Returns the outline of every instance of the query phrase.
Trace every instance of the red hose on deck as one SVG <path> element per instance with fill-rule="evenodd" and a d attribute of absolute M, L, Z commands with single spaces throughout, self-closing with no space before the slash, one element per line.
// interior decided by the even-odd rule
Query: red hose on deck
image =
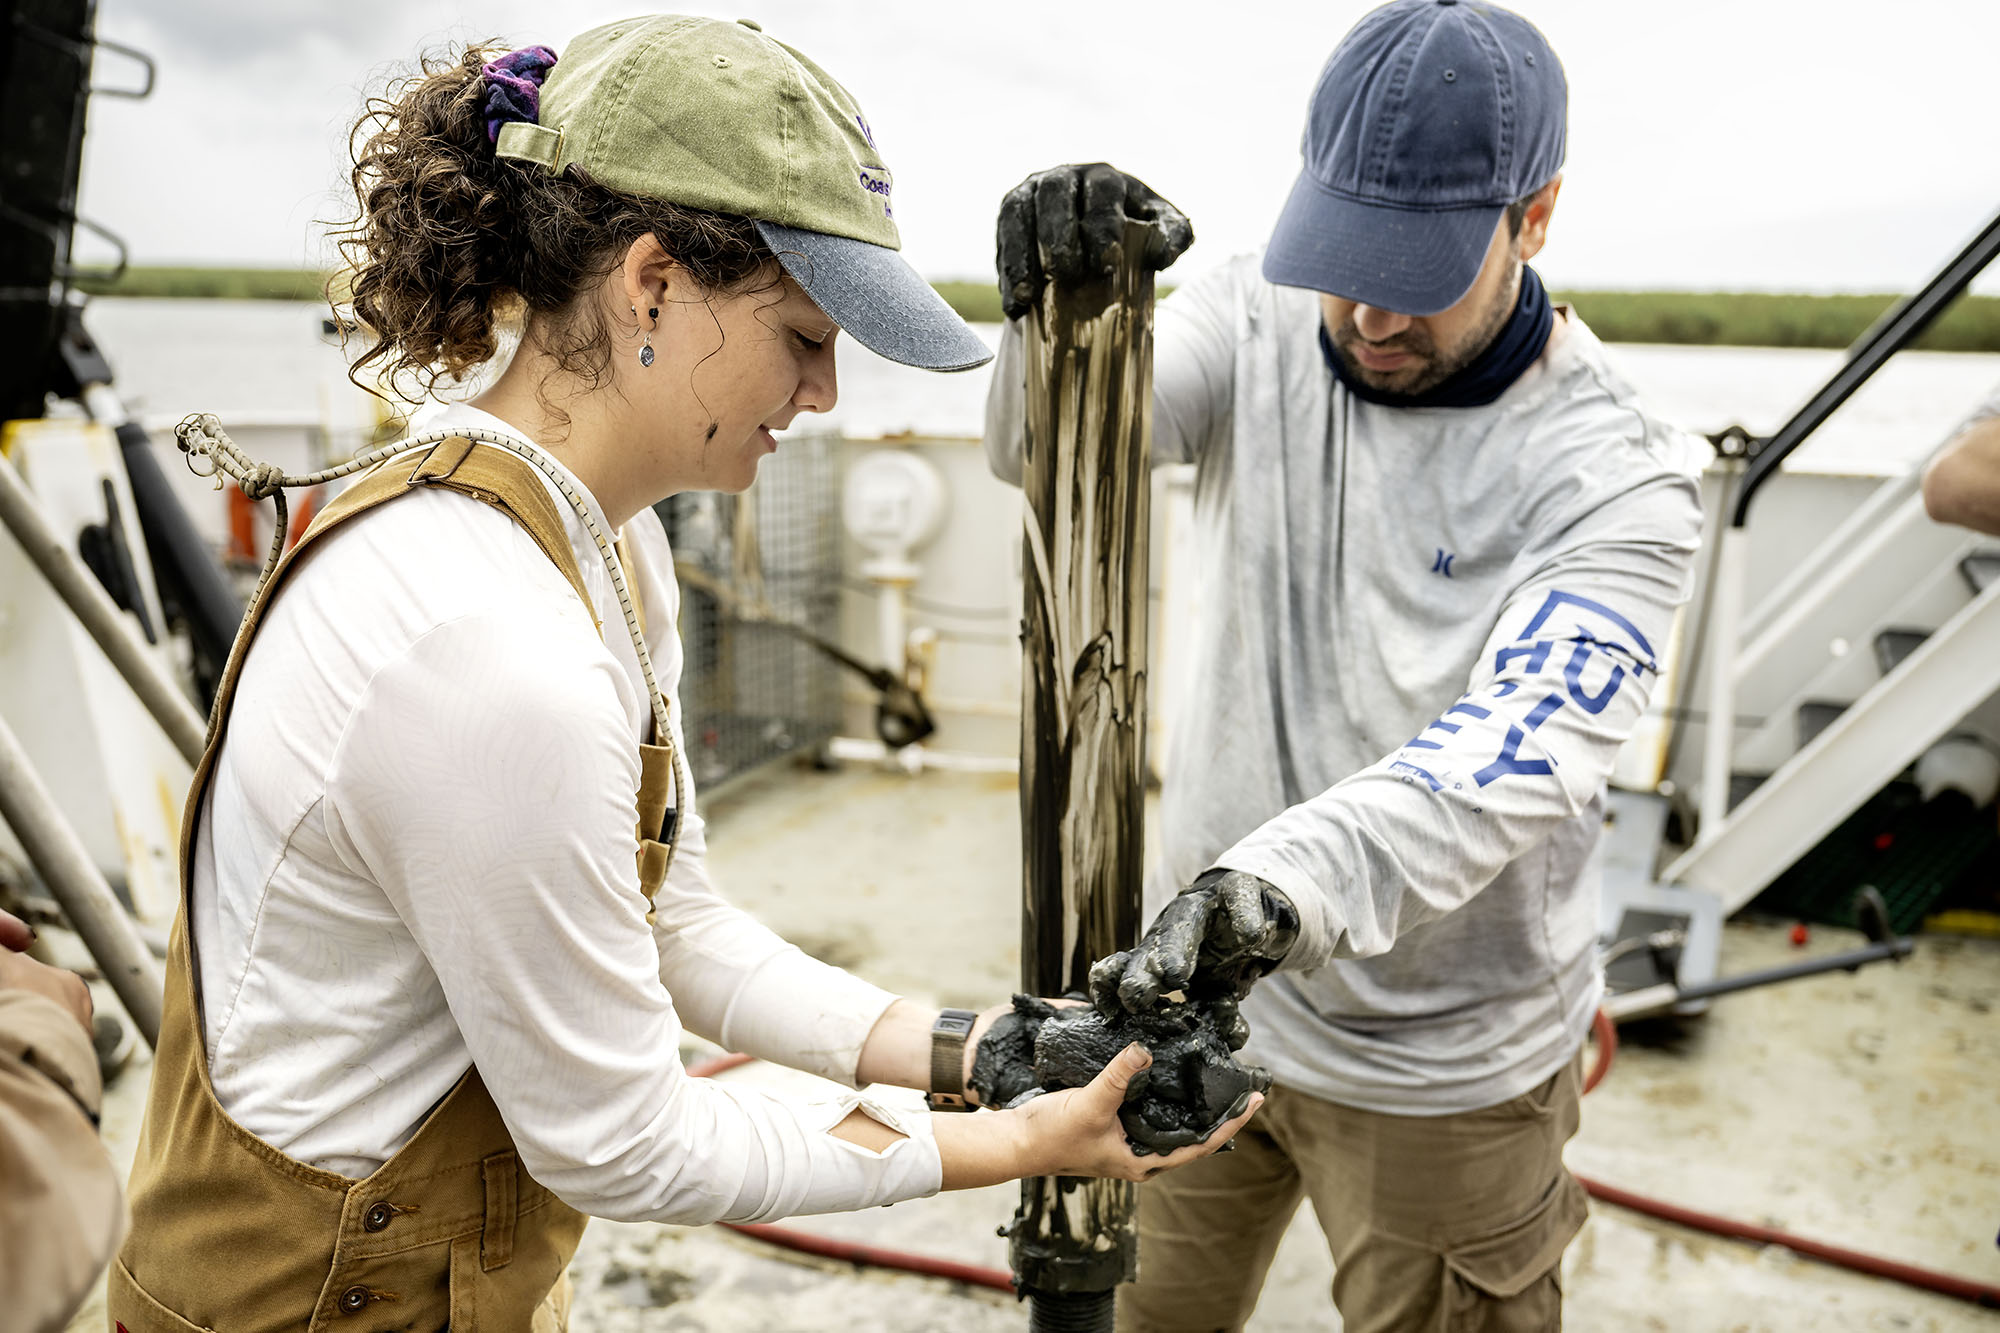
<path fill-rule="evenodd" d="M 1011 1275 L 1004 1271 L 833 1239 L 773 1225 L 722 1223 L 727 1229 L 789 1249 L 864 1265 L 934 1276 L 989 1288 L 1013 1295 L 1015 1291 Z"/>
<path fill-rule="evenodd" d="M 1593 1198 L 1673 1223 L 1731 1239 L 1781 1246 L 1803 1256 L 1999 1310 L 2000 1287 L 1820 1242 L 1769 1227 L 1740 1222 L 1655 1199 L 1577 1175 L 1578 1180 Z M 866 1265 L 944 1278 L 1014 1294 L 1012 1276 L 1003 1271 L 838 1240 L 771 1225 L 723 1223 L 732 1231 L 800 1252 Z M 1617 1048 L 1616 1027 L 1601 1008 L 1592 1021 L 1598 1049 L 1582 1086 L 1586 1095 L 1600 1084 L 1613 1065 Z M 756 1057 L 732 1053 L 699 1062 L 687 1068 L 692 1077 L 707 1077 L 748 1063 Z"/>
<path fill-rule="evenodd" d="M 1617 1048 L 1616 1026 L 1607 1013 L 1601 1007 L 1593 1017 L 1592 1032 L 1598 1043 L 1596 1058 L 1585 1078 L 1581 1093 L 1587 1095 L 1601 1083 L 1612 1066 Z"/>
<path fill-rule="evenodd" d="M 1804 1256 L 2000 1310 L 2000 1286 L 1987 1284 L 1816 1241 L 1759 1225 L 1739 1222 L 1664 1202 L 1578 1176 L 1579 1180 L 1592 1197 L 1680 1225 L 1751 1243 L 1779 1245 Z"/>
<path fill-rule="evenodd" d="M 2000 1308 L 2000 1287 L 1816 1241 L 1776 1229 L 1733 1220 L 1659 1200 L 1576 1175 L 1591 1197 L 1666 1221 L 1727 1238 L 1762 1244 L 1778 1245 L 1811 1258 L 1991 1308 Z M 1616 1028 L 1601 1008 L 1593 1020 L 1593 1035 L 1597 1038 L 1598 1052 L 1582 1088 L 1586 1094 L 1602 1081 L 1614 1061 L 1617 1045 Z"/>

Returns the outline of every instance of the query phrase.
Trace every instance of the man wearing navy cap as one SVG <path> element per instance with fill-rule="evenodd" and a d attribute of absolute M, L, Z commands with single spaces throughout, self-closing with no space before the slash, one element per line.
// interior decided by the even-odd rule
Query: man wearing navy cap
<path fill-rule="evenodd" d="M 1298 1201 L 1310 1197 L 1336 1262 L 1332 1296 L 1348 1332 L 1558 1328 L 1561 1254 L 1585 1218 L 1584 1194 L 1561 1161 L 1578 1121 L 1580 1050 L 1599 1000 L 1596 849 L 1612 761 L 1655 687 L 1700 531 L 1696 441 L 1646 414 L 1580 319 L 1551 303 L 1528 261 L 1545 244 L 1564 157 L 1566 86 L 1559 61 L 1530 23 L 1490 4 L 1398 0 L 1365 16 L 1331 56 L 1308 108 L 1303 170 L 1265 251 L 1203 276 L 1160 305 L 1155 341 L 1155 459 L 1196 466 L 1194 685 L 1172 729 L 1161 821 L 1163 856 L 1147 886 L 1154 922 L 1135 949 L 1098 964 L 1092 989 L 1136 1010 L 1175 990 L 1241 993 L 1251 1059 L 1272 1069 L 1277 1086 L 1234 1153 L 1214 1157 L 1140 1191 L 1140 1281 L 1120 1294 L 1121 1329 L 1241 1328 Z M 1160 224 L 1162 268 L 1193 239 L 1185 218 L 1141 183 L 1100 164 L 1039 172 L 1003 200 L 998 241 L 1003 300 L 1017 317 L 1054 283 L 1098 272 L 1128 215 Z M 997 474 L 1018 479 L 1022 445 L 1022 344 L 1016 319 L 1003 340 L 988 408 L 987 449 Z"/>

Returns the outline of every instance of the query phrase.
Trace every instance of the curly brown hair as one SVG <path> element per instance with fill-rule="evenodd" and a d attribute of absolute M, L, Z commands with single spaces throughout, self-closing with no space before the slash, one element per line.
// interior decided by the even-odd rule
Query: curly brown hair
<path fill-rule="evenodd" d="M 333 232 L 346 269 L 329 284 L 329 296 L 345 283 L 354 315 L 375 340 L 350 366 L 349 379 L 381 397 L 372 379 L 406 402 L 416 403 L 496 356 L 496 326 L 519 319 L 560 372 L 594 388 L 611 363 L 611 328 L 588 293 L 620 265 L 627 247 L 649 233 L 704 287 L 727 292 L 778 280 L 775 259 L 748 219 L 605 189 L 574 164 L 558 177 L 538 165 L 494 157 L 484 121 L 482 66 L 507 48 L 483 42 L 456 55 L 424 56 L 416 69 L 368 99 L 348 138 L 356 211 Z"/>

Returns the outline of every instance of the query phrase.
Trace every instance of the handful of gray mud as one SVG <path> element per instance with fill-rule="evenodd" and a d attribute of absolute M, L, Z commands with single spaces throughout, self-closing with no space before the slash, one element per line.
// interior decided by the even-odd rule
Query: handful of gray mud
<path fill-rule="evenodd" d="M 1270 1087 L 1268 1071 L 1238 1062 L 1230 1040 L 1242 1031 L 1233 1000 L 1164 1002 L 1146 1013 L 1104 1012 L 1089 1005 L 1061 1009 L 1033 996 L 1015 994 L 1012 1013 L 999 1019 L 977 1048 L 971 1083 L 986 1106 L 1014 1107 L 1044 1092 L 1086 1085 L 1128 1044 L 1137 1041 L 1151 1052 L 1153 1064 L 1132 1080 L 1120 1117 L 1135 1154 L 1162 1154 L 1208 1139 L 1217 1127 L 1239 1112 L 1249 1093 Z"/>

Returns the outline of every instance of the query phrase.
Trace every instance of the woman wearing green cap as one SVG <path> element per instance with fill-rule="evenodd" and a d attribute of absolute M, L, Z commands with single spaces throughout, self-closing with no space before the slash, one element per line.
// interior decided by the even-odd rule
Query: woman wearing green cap
<path fill-rule="evenodd" d="M 377 339 L 359 363 L 417 398 L 496 359 L 502 329 L 519 327 L 519 348 L 472 402 L 456 405 L 327 509 L 254 600 L 217 700 L 217 722 L 184 819 L 184 900 L 170 959 L 166 1019 L 132 1186 L 133 1232 L 110 1276 L 110 1313 L 124 1330 L 561 1328 L 567 1315 L 563 1274 L 588 1215 L 694 1223 L 863 1207 L 1031 1174 L 1141 1176 L 1212 1151 L 1245 1117 L 1164 1158 L 1133 1155 L 1116 1114 L 1145 1054 L 1128 1050 L 1090 1086 L 981 1116 L 907 1116 L 855 1093 L 815 1106 L 689 1078 L 676 1055 L 682 1029 L 855 1086 L 881 1081 L 963 1099 L 971 1015 L 926 1010 L 807 957 L 720 900 L 704 872 L 704 829 L 678 758 L 676 588 L 655 501 L 686 489 L 742 490 L 798 414 L 833 407 L 838 332 L 904 363 L 949 371 L 983 363 L 987 350 L 898 255 L 889 176 L 854 99 L 806 58 L 746 25 L 654 15 L 584 33 L 564 51 L 475 52 L 428 69 L 371 105 L 355 137 L 356 220 L 343 234 L 357 313 Z"/>

